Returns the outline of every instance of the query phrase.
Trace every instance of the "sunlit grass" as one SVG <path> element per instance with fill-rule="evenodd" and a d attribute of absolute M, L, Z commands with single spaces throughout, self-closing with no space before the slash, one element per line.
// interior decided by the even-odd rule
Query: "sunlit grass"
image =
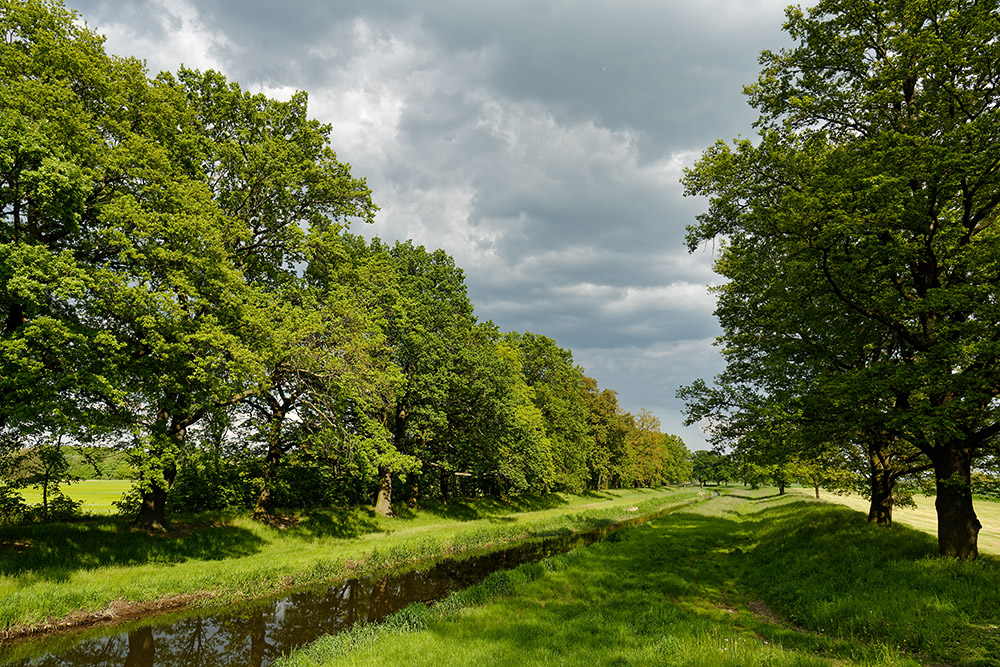
<path fill-rule="evenodd" d="M 118 510 L 114 505 L 131 487 L 133 482 L 129 480 L 83 480 L 61 485 L 60 491 L 73 500 L 81 503 L 81 512 L 87 514 L 112 514 Z M 31 505 L 42 504 L 42 490 L 37 488 L 26 488 L 19 491 L 25 502 Z"/>
<path fill-rule="evenodd" d="M 989 556 L 969 564 L 935 557 L 936 543 L 930 536 L 901 526 L 889 532 L 867 524 L 863 515 L 793 494 L 779 497 L 771 490 L 751 492 L 733 489 L 732 494 L 690 507 L 621 534 L 611 540 L 508 573 L 502 573 L 435 606 L 414 605 L 380 626 L 357 626 L 350 632 L 325 638 L 279 663 L 286 667 L 325 665 L 768 665 L 905 666 L 942 664 L 981 667 L 998 664 L 1000 564 Z"/>
<path fill-rule="evenodd" d="M 575 496 L 557 494 L 505 503 L 495 501 L 456 503 L 449 507 L 415 512 L 400 509 L 400 517 L 381 518 L 366 508 L 334 509 L 302 513 L 296 526 L 283 530 L 262 525 L 245 516 L 216 514 L 177 518 L 173 535 L 153 535 L 134 529 L 125 517 L 97 517 L 65 524 L 33 524 L 0 528 L 0 628 L 40 624 L 80 610 L 98 611 L 117 599 L 138 602 L 189 594 L 212 596 L 218 602 L 262 596 L 285 588 L 386 570 L 456 552 L 487 549 L 517 540 L 563 534 L 605 525 L 697 499 L 699 490 L 666 488 L 611 491 Z"/>

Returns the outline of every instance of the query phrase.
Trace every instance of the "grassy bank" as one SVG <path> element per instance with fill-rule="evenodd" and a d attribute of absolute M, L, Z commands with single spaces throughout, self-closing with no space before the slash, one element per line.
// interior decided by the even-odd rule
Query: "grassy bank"
<path fill-rule="evenodd" d="M 129 606 L 155 607 L 209 600 L 220 603 L 267 595 L 283 589 L 344 577 L 387 570 L 452 553 L 487 549 L 503 543 L 562 534 L 597 527 L 696 500 L 699 489 L 616 490 L 576 496 L 556 494 L 510 502 L 480 501 L 414 512 L 402 509 L 396 518 L 377 517 L 368 509 L 353 508 L 311 512 L 294 518 L 292 526 L 282 529 L 260 525 L 244 516 L 202 516 L 181 518 L 170 535 L 153 535 L 137 530 L 121 517 L 95 517 L 72 523 L 6 527 L 0 530 L 0 629 L 10 634 L 46 627 L 70 618 L 83 623 L 107 616 L 127 613 Z"/>
<path fill-rule="evenodd" d="M 895 507 L 893 513 L 893 522 L 902 525 L 935 535 L 937 531 L 937 515 L 935 507 L 935 496 L 914 495 L 915 507 Z M 981 552 L 1000 555 L 1000 501 L 976 498 L 974 508 L 983 526 L 978 539 L 978 545 Z M 841 495 L 823 492 L 821 497 L 826 501 L 841 504 L 866 514 L 869 510 L 869 501 L 857 494 Z M 812 489 L 792 488 L 788 492 L 800 495 L 813 495 Z"/>
<path fill-rule="evenodd" d="M 283 667 L 327 665 L 699 665 L 746 666 L 866 665 L 871 666 L 951 665 L 982 667 L 1000 665 L 1000 562 L 989 556 L 968 564 L 937 558 L 935 537 L 900 525 L 890 531 L 867 525 L 863 516 L 842 506 L 816 502 L 801 496 L 733 490 L 731 494 L 685 509 L 624 532 L 614 539 L 509 573 L 497 573 L 481 585 L 432 606 L 414 605 L 381 626 L 358 626 L 352 632 L 324 639 L 284 660 Z"/>

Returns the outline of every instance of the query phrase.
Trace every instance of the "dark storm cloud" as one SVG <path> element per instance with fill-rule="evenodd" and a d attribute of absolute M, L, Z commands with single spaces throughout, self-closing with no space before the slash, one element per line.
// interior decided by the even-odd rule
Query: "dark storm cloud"
<path fill-rule="evenodd" d="M 718 139 L 751 134 L 752 113 L 740 91 L 756 77 L 758 52 L 783 46 L 781 1 L 769 0 L 510 1 L 496 2 L 374 0 L 363 3 L 308 0 L 68 0 L 97 31 L 107 33 L 111 52 L 145 58 L 153 70 L 188 66 L 219 69 L 246 88 L 282 97 L 297 89 L 309 91 L 311 114 L 334 126 L 333 142 L 339 156 L 369 181 L 381 210 L 376 224 L 362 233 L 445 248 L 466 271 L 470 293 L 481 319 L 493 319 L 505 330 L 534 331 L 557 339 L 603 386 L 615 388 L 628 411 L 650 407 L 668 429 L 700 447 L 698 430 L 681 428 L 675 388 L 722 370 L 719 356 L 709 343 L 719 333 L 705 285 L 713 281 L 711 249 L 686 254 L 683 230 L 705 206 L 703 201 L 682 198 L 678 178 L 700 151 Z"/>
<path fill-rule="evenodd" d="M 207 29 L 226 36 L 231 46 L 219 54 L 230 74 L 239 80 L 282 81 L 308 90 L 323 83 L 331 66 L 329 55 L 341 48 L 346 56 L 351 26 L 359 19 L 388 32 L 397 32 L 409 23 L 419 25 L 422 35 L 448 53 L 488 50 L 496 54 L 483 83 L 509 99 L 544 103 L 562 118 L 589 119 L 608 127 L 638 129 L 647 136 L 642 148 L 650 151 L 700 147 L 718 137 L 721 128 L 742 129 L 753 116 L 740 99 L 739 88 L 756 77 L 758 51 L 782 45 L 780 3 L 748 0 L 704 0 L 698 3 L 676 0 L 621 2 L 537 2 L 472 3 L 459 1 L 419 3 L 376 0 L 363 3 L 290 0 L 278 3 L 267 0 L 202 0 L 193 4 Z M 181 27 L 175 19 L 165 25 L 154 16 L 155 3 L 138 0 L 76 0 L 70 4 L 96 20 L 126 24 L 150 36 Z M 322 46 L 326 55 L 318 56 L 316 48 Z"/>

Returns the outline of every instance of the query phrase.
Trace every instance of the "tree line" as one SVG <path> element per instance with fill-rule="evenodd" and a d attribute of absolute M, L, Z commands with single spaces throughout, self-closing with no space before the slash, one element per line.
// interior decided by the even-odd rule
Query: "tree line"
<path fill-rule="evenodd" d="M 0 4 L 0 70 L 4 92 L 0 122 L 0 409 L 0 495 L 7 499 L 41 469 L 57 476 L 64 446 L 112 445 L 125 452 L 137 483 L 134 500 L 140 524 L 161 529 L 172 490 L 182 488 L 189 504 L 242 503 L 266 518 L 277 502 L 371 498 L 378 512 L 388 515 L 400 493 L 411 503 L 422 497 L 593 489 L 686 480 L 691 475 L 687 449 L 648 412 L 632 415 L 620 408 L 614 391 L 600 388 L 553 339 L 530 333 L 505 332 L 475 317 L 461 270 L 447 253 L 406 242 L 369 241 L 348 231 L 351 224 L 372 222 L 377 210 L 368 187 L 331 149 L 330 127 L 308 117 L 305 92 L 282 101 L 247 92 L 215 71 L 181 70 L 149 77 L 141 60 L 106 55 L 102 40 L 56 0 L 3 0 Z"/>
<path fill-rule="evenodd" d="M 822 0 L 807 10 L 789 7 L 785 29 L 794 45 L 777 53 L 763 52 L 759 80 L 745 91 L 758 112 L 758 137 L 711 146 L 683 179 L 688 194 L 709 197 L 709 208 L 687 232 L 690 250 L 711 239 L 722 243 L 715 270 L 727 280 L 716 290 L 726 368 L 711 384 L 700 380 L 680 390 L 692 422 L 708 419 L 716 445 L 731 449 L 736 460 L 775 465 L 797 462 L 814 464 L 837 484 L 838 471 L 848 473 L 871 499 L 870 520 L 890 525 L 893 508 L 916 484 L 927 483 L 937 499 L 939 553 L 961 559 L 977 558 L 980 523 L 972 502 L 976 489 L 995 489 L 1000 421 L 1000 40 L 1000 12 L 996 1 Z"/>

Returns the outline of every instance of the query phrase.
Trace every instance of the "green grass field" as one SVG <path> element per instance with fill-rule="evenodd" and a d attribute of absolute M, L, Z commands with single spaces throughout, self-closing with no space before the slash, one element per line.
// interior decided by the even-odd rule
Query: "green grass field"
<path fill-rule="evenodd" d="M 119 600 L 136 603 L 193 595 L 222 603 L 263 596 L 291 587 L 307 585 L 347 576 L 380 572 L 449 554 L 489 549 L 519 540 L 567 534 L 679 506 L 707 495 L 698 488 L 664 488 L 598 492 L 577 496 L 558 494 L 519 499 L 508 503 L 495 500 L 463 502 L 416 512 L 400 507 L 396 518 L 378 517 L 368 508 L 331 509 L 301 513 L 295 525 L 284 530 L 259 524 L 244 515 L 175 517 L 173 534 L 154 535 L 135 529 L 126 517 L 98 516 L 63 524 L 26 524 L 0 528 L 0 629 L 38 627 L 78 612 L 100 612 Z"/>
<path fill-rule="evenodd" d="M 888 531 L 866 523 L 865 516 L 840 505 L 818 502 L 798 493 L 779 496 L 773 490 L 747 491 L 733 488 L 729 494 L 678 511 L 622 533 L 613 539 L 508 573 L 497 573 L 485 582 L 433 606 L 413 605 L 381 625 L 357 626 L 348 633 L 327 637 L 279 662 L 280 667 L 315 667 L 321 665 L 609 665 L 634 666 L 911 667 L 918 665 L 992 667 L 1000 664 L 1000 561 L 988 556 L 966 564 L 937 557 L 935 538 L 901 524 Z"/>
<path fill-rule="evenodd" d="M 74 501 L 82 502 L 81 511 L 86 514 L 111 514 L 117 511 L 113 503 L 119 500 L 131 487 L 133 482 L 129 480 L 83 480 L 61 486 L 60 490 Z M 34 505 L 42 503 L 42 493 L 38 488 L 21 489 L 20 493 L 26 503 Z"/>

